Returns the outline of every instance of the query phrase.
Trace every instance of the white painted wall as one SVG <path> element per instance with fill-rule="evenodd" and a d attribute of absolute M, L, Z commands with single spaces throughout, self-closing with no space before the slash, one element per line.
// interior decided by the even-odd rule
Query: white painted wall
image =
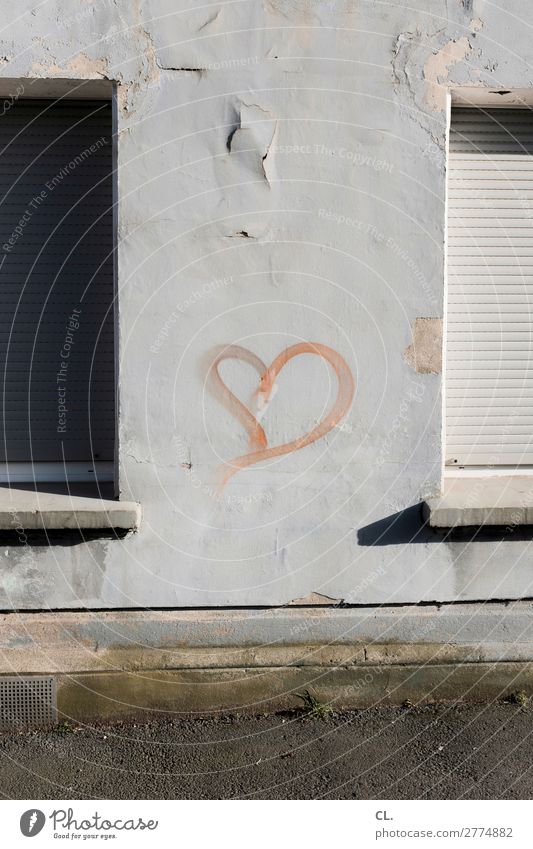
<path fill-rule="evenodd" d="M 433 534 L 418 531 L 418 503 L 439 491 L 441 468 L 441 375 L 425 372 L 423 350 L 417 362 L 406 353 L 416 318 L 442 318 L 446 86 L 527 87 L 533 84 L 531 27 L 527 0 L 510 0 L 505 11 L 479 0 L 428 0 L 409 5 L 358 0 L 234 0 L 209 4 L 172 0 L 147 2 L 58 0 L 37 5 L 22 0 L 4 21 L 0 35 L 1 75 L 7 78 L 109 78 L 119 82 L 120 481 L 122 496 L 143 502 L 144 520 L 140 532 L 121 541 L 99 540 L 86 545 L 0 550 L 2 608 L 280 605 L 313 593 L 354 604 L 531 596 L 528 540 L 447 543 Z M 345 359 L 357 386 L 351 410 L 325 437 L 302 449 L 238 471 L 219 496 L 214 490 L 217 466 L 249 451 L 245 429 L 206 389 L 206 364 L 217 346 L 241 345 L 269 365 L 283 349 L 302 341 L 327 345 Z M 326 413 L 337 392 L 336 375 L 320 356 L 302 355 L 285 366 L 261 423 L 272 448 L 308 433 Z M 248 404 L 259 379 L 252 365 L 224 361 L 220 374 L 236 396 Z M 410 508 L 400 520 L 387 519 Z"/>

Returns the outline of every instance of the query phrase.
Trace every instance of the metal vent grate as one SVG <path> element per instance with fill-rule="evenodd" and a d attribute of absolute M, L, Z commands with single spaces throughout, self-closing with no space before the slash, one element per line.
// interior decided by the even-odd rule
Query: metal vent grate
<path fill-rule="evenodd" d="M 50 676 L 0 676 L 0 729 L 5 730 L 18 729 L 22 727 L 40 727 L 52 725 L 56 722 L 57 715 L 56 694 L 56 688 L 54 678 Z"/>

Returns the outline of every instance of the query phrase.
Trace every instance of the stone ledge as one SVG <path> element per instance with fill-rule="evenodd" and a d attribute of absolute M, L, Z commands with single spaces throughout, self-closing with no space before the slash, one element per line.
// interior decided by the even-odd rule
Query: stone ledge
<path fill-rule="evenodd" d="M 136 502 L 107 500 L 99 498 L 78 496 L 67 493 L 47 492 L 40 490 L 1 487 L 0 492 L 0 530 L 6 531 L 29 530 L 106 530 L 110 529 L 133 530 L 139 527 L 141 516 L 141 506 Z"/>
<path fill-rule="evenodd" d="M 481 526 L 506 526 L 533 525 L 533 476 L 520 475 L 506 476 L 494 476 L 480 477 L 446 477 L 442 496 L 425 501 L 423 511 L 424 517 L 431 527 L 440 528 L 447 528 Z"/>

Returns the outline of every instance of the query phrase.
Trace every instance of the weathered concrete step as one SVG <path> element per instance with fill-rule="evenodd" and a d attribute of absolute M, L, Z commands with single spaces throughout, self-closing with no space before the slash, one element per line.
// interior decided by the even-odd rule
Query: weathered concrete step
<path fill-rule="evenodd" d="M 158 670 L 139 673 L 89 673 L 81 675 L 61 675 L 57 677 L 58 713 L 59 720 L 81 722 L 112 721 L 133 717 L 147 722 L 162 714 L 182 715 L 233 712 L 257 714 L 302 707 L 300 696 L 307 689 L 323 704 L 340 710 L 402 704 L 408 700 L 413 703 L 495 701 L 520 691 L 531 697 L 533 693 L 533 663 L 477 663 L 422 665 L 418 667 L 400 665 L 337 667 L 281 667 L 265 669 L 200 669 L 164 671 Z"/>

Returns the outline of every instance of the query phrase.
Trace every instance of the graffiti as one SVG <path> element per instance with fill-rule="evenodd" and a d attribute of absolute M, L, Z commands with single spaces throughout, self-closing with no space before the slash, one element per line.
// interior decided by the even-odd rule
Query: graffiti
<path fill-rule="evenodd" d="M 342 420 L 350 409 L 355 389 L 354 379 L 346 362 L 338 352 L 321 343 L 303 342 L 287 347 L 268 366 L 254 353 L 239 345 L 221 346 L 212 352 L 213 357 L 208 373 L 208 388 L 214 396 L 239 422 L 248 434 L 249 452 L 223 464 L 218 471 L 218 484 L 222 489 L 236 473 L 247 467 L 268 459 L 278 457 L 295 452 L 321 439 Z M 326 416 L 311 430 L 298 438 L 278 446 L 268 447 L 267 436 L 259 421 L 274 393 L 277 378 L 284 367 L 290 360 L 302 354 L 314 354 L 320 356 L 331 365 L 337 377 L 338 387 L 336 399 Z M 252 400 L 256 410 L 256 414 L 233 394 L 224 382 L 219 371 L 220 364 L 227 359 L 239 360 L 252 366 L 259 374 L 259 383 Z"/>

